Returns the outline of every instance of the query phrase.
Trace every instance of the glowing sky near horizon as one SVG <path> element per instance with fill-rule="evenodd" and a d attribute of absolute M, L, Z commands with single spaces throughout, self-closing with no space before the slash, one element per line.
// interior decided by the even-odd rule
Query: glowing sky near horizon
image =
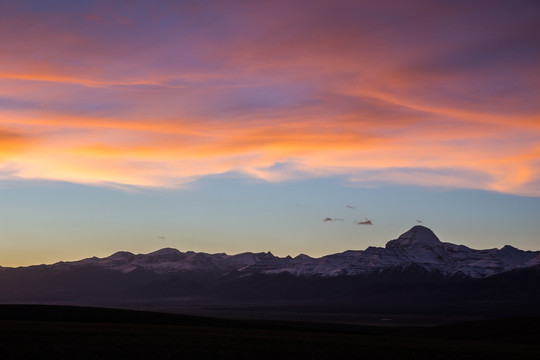
<path fill-rule="evenodd" d="M 540 45 L 540 4 L 535 1 L 157 1 L 45 1 L 0 1 L 0 265 L 14 265 L 106 254 L 114 250 L 150 251 L 165 245 L 188 250 L 237 252 L 263 249 L 284 255 L 302 252 L 315 255 L 386 242 L 422 219 L 436 232 L 475 247 L 493 247 L 510 243 L 535 250 L 540 239 Z M 372 226 L 355 225 L 367 217 L 374 217 Z M 347 220 L 342 222 L 322 222 L 327 217 Z M 388 201 L 388 193 L 407 204 Z"/>

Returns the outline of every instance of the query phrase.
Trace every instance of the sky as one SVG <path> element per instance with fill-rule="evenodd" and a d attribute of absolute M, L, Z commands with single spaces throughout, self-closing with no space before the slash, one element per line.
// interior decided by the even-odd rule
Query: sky
<path fill-rule="evenodd" d="M 512 245 L 523 249 L 540 250 L 540 5 L 535 1 L 340 1 L 303 0 L 271 1 L 190 1 L 0 0 L 0 266 L 17 266 L 107 256 L 119 250 L 145 253 L 165 247 L 213 253 L 222 252 L 270 251 L 277 256 L 305 254 L 316 256 L 383 245 L 418 223 L 429 227 L 443 240 L 482 249 Z"/>

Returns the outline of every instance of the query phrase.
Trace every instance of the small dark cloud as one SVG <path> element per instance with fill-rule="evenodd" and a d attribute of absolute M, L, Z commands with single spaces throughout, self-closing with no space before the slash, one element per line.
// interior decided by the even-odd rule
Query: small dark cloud
<path fill-rule="evenodd" d="M 331 222 L 340 221 L 344 221 L 344 219 L 338 218 L 333 218 L 327 217 L 323 219 L 323 222 Z"/>
<path fill-rule="evenodd" d="M 166 237 L 164 236 L 160 236 L 157 238 L 162 239 L 166 239 Z"/>
<path fill-rule="evenodd" d="M 373 225 L 372 221 L 366 218 L 366 220 L 364 221 L 359 221 L 355 223 L 358 225 Z"/>
<path fill-rule="evenodd" d="M 350 209 L 355 209 L 356 207 L 355 206 L 347 205 L 345 206 Z"/>
<path fill-rule="evenodd" d="M 423 222 L 420 220 L 416 220 L 417 223 L 421 224 Z"/>

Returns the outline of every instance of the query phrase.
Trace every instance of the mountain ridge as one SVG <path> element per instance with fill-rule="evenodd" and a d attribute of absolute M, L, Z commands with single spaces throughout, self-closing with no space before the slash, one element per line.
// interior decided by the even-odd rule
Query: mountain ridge
<path fill-rule="evenodd" d="M 255 273 L 274 274 L 286 272 L 296 276 L 319 276 L 328 277 L 346 275 L 363 275 L 398 266 L 418 265 L 428 271 L 437 271 L 448 277 L 460 273 L 472 278 L 483 278 L 519 268 L 525 268 L 540 265 L 540 251 L 526 251 L 507 245 L 500 249 L 475 250 L 463 245 L 458 245 L 441 241 L 430 228 L 417 225 L 402 234 L 397 239 L 388 241 L 384 247 L 369 247 L 364 250 L 349 250 L 316 258 L 303 254 L 293 257 L 278 257 L 269 252 L 252 253 L 248 252 L 230 255 L 223 253 L 210 254 L 202 252 L 182 251 L 168 247 L 145 254 L 136 254 L 126 251 L 120 251 L 103 258 L 92 257 L 70 262 L 60 262 L 50 265 L 38 265 L 54 268 L 66 268 L 92 265 L 100 268 L 128 273 L 137 269 L 162 274 L 194 272 L 217 276 L 223 276 L 235 271 L 246 275 Z M 0 272 L 12 268 L 1 267 Z"/>
<path fill-rule="evenodd" d="M 158 309 L 183 312 L 192 310 L 202 314 L 221 313 L 236 316 L 250 308 L 258 314 L 262 311 L 317 313 L 361 313 L 452 314 L 471 316 L 482 314 L 498 316 L 540 314 L 537 305 L 540 301 L 540 252 L 524 251 L 508 246 L 498 249 L 475 250 L 462 245 L 441 242 L 431 230 L 423 227 L 414 227 L 383 247 L 369 247 L 364 250 L 350 250 L 317 258 L 305 255 L 278 257 L 269 252 L 252 253 L 248 252 L 232 255 L 223 253 L 213 254 L 165 248 L 146 254 L 137 254 L 121 251 L 104 258 L 93 257 L 71 262 L 15 268 L 0 268 L 0 303 L 74 304 Z"/>

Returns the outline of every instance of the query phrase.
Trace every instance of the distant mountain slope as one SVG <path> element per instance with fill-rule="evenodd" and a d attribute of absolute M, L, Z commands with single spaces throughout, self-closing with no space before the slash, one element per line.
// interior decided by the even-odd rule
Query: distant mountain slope
<path fill-rule="evenodd" d="M 462 245 L 441 242 L 431 230 L 422 226 L 415 226 L 394 240 L 389 241 L 384 248 L 370 247 L 362 251 L 351 250 L 318 258 L 312 258 L 306 255 L 281 258 L 269 253 L 244 253 L 235 255 L 198 253 L 190 251 L 184 253 L 168 247 L 148 254 L 137 255 L 122 251 L 105 258 L 90 258 L 73 262 L 61 262 L 49 266 L 49 268 L 59 270 L 77 269 L 90 266 L 102 269 L 120 272 L 126 274 L 139 269 L 161 275 L 196 273 L 202 276 L 219 277 L 235 272 L 246 274 L 262 273 L 267 274 L 275 274 L 285 272 L 295 275 L 314 276 L 364 275 L 386 268 L 416 264 L 429 271 L 437 271 L 446 276 L 452 276 L 458 273 L 474 278 L 481 278 L 515 269 L 540 265 L 540 252 L 523 251 L 507 245 L 501 249 L 475 250 Z"/>
<path fill-rule="evenodd" d="M 535 311 L 540 298 L 540 252 L 524 251 L 506 245 L 503 249 L 474 250 L 462 245 L 441 242 L 431 230 L 422 226 L 415 226 L 394 240 L 388 242 L 384 248 L 370 247 L 362 251 L 347 251 L 318 258 L 301 255 L 294 257 L 277 257 L 270 253 L 245 253 L 234 255 L 185 252 L 167 248 L 150 253 L 137 255 L 127 252 L 118 252 L 106 258 L 89 258 L 78 261 L 16 268 L 0 268 L 0 302 L 66 302 L 77 303 L 114 302 L 118 304 L 150 303 L 168 301 L 179 303 L 188 301 L 212 303 L 288 304 L 294 308 L 298 306 L 315 311 L 326 309 L 380 312 L 394 311 L 421 312 L 450 312 L 507 311 L 512 307 L 526 312 Z"/>

